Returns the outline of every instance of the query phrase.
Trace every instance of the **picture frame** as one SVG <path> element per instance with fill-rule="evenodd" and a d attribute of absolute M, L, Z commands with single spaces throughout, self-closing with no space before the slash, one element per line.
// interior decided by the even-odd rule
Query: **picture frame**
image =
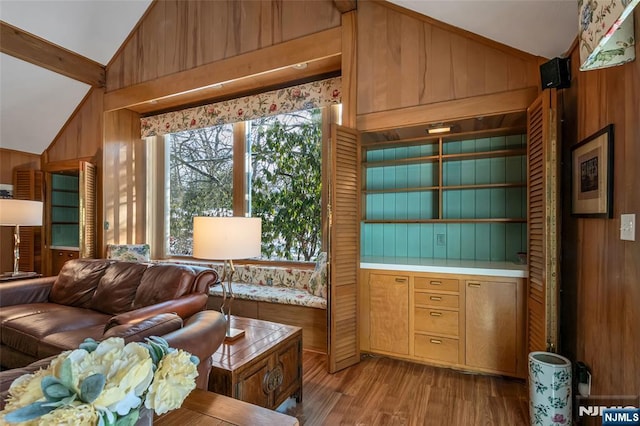
<path fill-rule="evenodd" d="M 0 184 L 0 198 L 7 199 L 13 198 L 13 185 L 9 184 Z"/>
<path fill-rule="evenodd" d="M 610 124 L 577 144 L 571 148 L 571 174 L 572 178 L 571 189 L 571 214 L 575 216 L 599 218 L 613 218 L 613 156 L 614 124 Z"/>

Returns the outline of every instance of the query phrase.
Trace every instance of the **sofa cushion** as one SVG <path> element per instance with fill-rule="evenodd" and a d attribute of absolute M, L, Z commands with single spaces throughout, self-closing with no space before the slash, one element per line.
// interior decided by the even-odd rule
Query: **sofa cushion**
<path fill-rule="evenodd" d="M 32 304 L 11 306 L 10 317 L 2 322 L 2 332 L 1 336 L 2 344 L 37 358 L 39 343 L 46 337 L 56 333 L 81 329 L 98 325 L 102 327 L 109 320 L 110 315 L 87 309 L 80 308 L 50 303 L 36 303 Z"/>
<path fill-rule="evenodd" d="M 57 355 L 66 350 L 70 350 L 77 349 L 82 342 L 87 338 L 91 338 L 97 341 L 101 340 L 104 324 L 98 324 L 78 329 L 58 332 L 46 336 L 38 343 L 37 357 L 42 358 Z"/>
<path fill-rule="evenodd" d="M 105 313 L 118 314 L 132 310 L 133 301 L 144 272 L 148 268 L 148 264 L 129 262 L 116 262 L 108 267 L 106 271 L 100 280 L 92 299 L 91 304 L 91 308 Z"/>
<path fill-rule="evenodd" d="M 123 324 L 112 327 L 107 330 L 102 337 L 102 340 L 112 337 L 122 337 L 126 342 L 143 341 L 145 337 L 155 336 L 161 336 L 181 328 L 183 324 L 181 316 L 171 313 L 165 313 L 156 315 L 134 324 Z"/>
<path fill-rule="evenodd" d="M 90 308 L 92 297 L 99 282 L 109 265 L 108 261 L 97 259 L 74 259 L 65 263 L 52 287 L 49 299 L 50 301 L 58 304 L 86 308 Z"/>
<path fill-rule="evenodd" d="M 308 291 L 313 295 L 325 298 L 327 298 L 327 252 L 321 252 L 317 258 L 315 267 L 313 272 L 309 280 Z"/>
<path fill-rule="evenodd" d="M 235 298 L 242 299 L 294 305 L 310 307 L 321 309 L 326 309 L 326 299 L 312 295 L 308 291 L 279 286 L 269 286 L 239 283 L 233 283 L 232 287 Z M 215 286 L 210 289 L 209 295 L 223 297 L 222 286 Z"/>
<path fill-rule="evenodd" d="M 134 309 L 178 298 L 190 293 L 193 285 L 195 274 L 192 267 L 180 265 L 169 265 L 155 264 L 146 269 L 137 290 L 133 306 Z"/>

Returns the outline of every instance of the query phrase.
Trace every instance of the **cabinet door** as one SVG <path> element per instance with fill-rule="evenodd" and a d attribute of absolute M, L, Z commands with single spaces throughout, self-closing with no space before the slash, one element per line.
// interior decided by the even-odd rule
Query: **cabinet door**
<path fill-rule="evenodd" d="M 517 309 L 518 303 L 516 282 L 466 281 L 466 307 L 465 311 L 466 315 L 466 362 L 468 366 L 515 374 L 517 369 L 518 333 Z"/>
<path fill-rule="evenodd" d="M 64 264 L 69 260 L 78 259 L 79 255 L 79 251 L 67 250 L 56 250 L 58 249 L 50 251 L 52 252 L 52 275 L 58 275 Z"/>
<path fill-rule="evenodd" d="M 370 313 L 370 349 L 374 350 L 405 355 L 409 353 L 409 281 L 408 276 L 371 274 L 369 283 Z"/>
<path fill-rule="evenodd" d="M 275 367 L 269 372 L 266 381 L 266 385 L 269 386 L 277 385 L 275 390 L 274 401 L 274 408 L 283 402 L 297 390 L 299 393 L 302 386 L 302 367 L 301 359 L 302 343 L 301 339 L 296 339 L 277 351 Z"/>
<path fill-rule="evenodd" d="M 257 362 L 247 372 L 242 374 L 238 379 L 234 393 L 234 397 L 243 401 L 264 407 L 271 407 L 273 392 L 265 388 L 265 378 L 269 372 L 269 362 L 272 358 L 267 358 Z"/>

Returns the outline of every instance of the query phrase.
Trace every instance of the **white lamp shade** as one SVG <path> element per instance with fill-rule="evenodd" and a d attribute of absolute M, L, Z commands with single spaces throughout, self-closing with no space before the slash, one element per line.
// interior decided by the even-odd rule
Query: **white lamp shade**
<path fill-rule="evenodd" d="M 583 71 L 620 65 L 635 60 L 635 46 L 633 10 L 640 0 L 601 1 L 593 0 L 582 0 L 578 15 L 579 27 L 580 70 Z"/>
<path fill-rule="evenodd" d="M 23 226 L 42 226 L 42 221 L 43 203 L 40 201 L 35 201 L 15 199 L 0 199 L 0 225 L 9 226 L 14 226 L 18 225 Z"/>
<path fill-rule="evenodd" d="M 232 260 L 259 257 L 261 253 L 261 218 L 235 217 L 194 217 L 193 228 L 193 256 L 200 259 L 215 260 Z"/>

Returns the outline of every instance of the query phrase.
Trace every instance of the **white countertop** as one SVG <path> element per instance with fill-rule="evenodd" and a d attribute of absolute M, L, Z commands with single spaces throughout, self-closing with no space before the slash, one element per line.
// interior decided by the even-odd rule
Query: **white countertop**
<path fill-rule="evenodd" d="M 399 257 L 362 257 L 360 265 L 361 269 L 373 269 L 395 271 L 443 273 L 507 277 L 524 278 L 528 278 L 528 270 L 527 265 L 517 264 L 513 262 L 500 262 L 460 260 L 434 259 Z"/>

